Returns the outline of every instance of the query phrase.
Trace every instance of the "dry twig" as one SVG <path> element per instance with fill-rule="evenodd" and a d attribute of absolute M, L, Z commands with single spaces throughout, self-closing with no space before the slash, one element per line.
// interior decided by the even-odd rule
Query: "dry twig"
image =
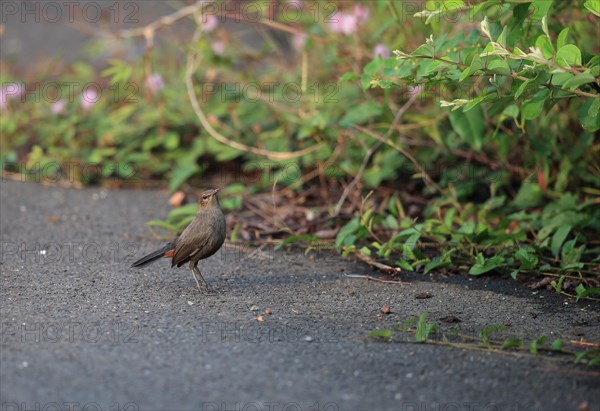
<path fill-rule="evenodd" d="M 205 114 L 202 110 L 199 103 L 194 90 L 194 86 L 192 77 L 199 65 L 201 60 L 199 55 L 190 51 L 188 54 L 186 69 L 185 79 L 188 95 L 193 109 L 201 123 L 210 136 L 221 143 L 238 150 L 262 156 L 272 160 L 287 160 L 299 157 L 310 153 L 318 149 L 321 145 L 315 145 L 301 150 L 290 152 L 275 152 L 251 146 L 231 140 L 221 134 L 213 128 Z M 192 39 L 192 44 L 197 44 L 200 38 L 201 32 L 197 27 Z"/>
<path fill-rule="evenodd" d="M 383 263 L 379 262 L 368 256 L 358 251 L 353 253 L 357 258 L 369 265 L 389 274 L 397 274 L 401 272 L 401 268 L 397 267 L 393 267 Z"/>
<path fill-rule="evenodd" d="M 341 209 L 349 194 L 360 180 L 372 156 L 383 143 L 383 142 L 387 140 L 394 130 L 395 126 L 399 123 L 403 115 L 417 99 L 419 93 L 414 93 L 404 105 L 397 112 L 393 121 L 385 135 L 373 145 L 371 147 L 367 152 L 356 175 L 352 181 L 344 190 L 337 204 L 333 213 L 333 217 L 337 216 L 340 212 Z"/>
<path fill-rule="evenodd" d="M 211 137 L 223 144 L 241 151 L 258 155 L 273 160 L 287 160 L 300 157 L 315 151 L 320 148 L 320 144 L 300 150 L 288 152 L 275 152 L 251 146 L 229 139 L 214 129 L 203 112 L 194 91 L 192 76 L 200 64 L 200 56 L 196 53 L 189 51 L 187 60 L 185 80 L 189 98 L 193 109 L 200 121 L 202 125 Z M 200 38 L 202 25 L 201 18 L 201 14 L 206 2 L 199 1 L 191 5 L 182 8 L 171 14 L 162 17 L 142 27 L 131 29 L 125 29 L 117 32 L 117 36 L 121 38 L 128 38 L 141 36 L 145 38 L 149 46 L 153 45 L 153 40 L 155 32 L 160 29 L 170 25 L 188 16 L 194 16 L 198 25 L 194 33 L 192 40 L 192 44 L 197 44 Z M 296 29 L 287 29 L 282 25 L 262 20 L 259 23 L 282 30 L 297 33 Z"/>
<path fill-rule="evenodd" d="M 373 281 L 381 283 L 390 284 L 404 285 L 408 285 L 409 283 L 404 282 L 397 280 L 383 280 L 372 276 L 364 275 L 359 275 L 345 274 L 346 277 L 351 278 L 360 278 L 365 279 L 369 281 Z"/>

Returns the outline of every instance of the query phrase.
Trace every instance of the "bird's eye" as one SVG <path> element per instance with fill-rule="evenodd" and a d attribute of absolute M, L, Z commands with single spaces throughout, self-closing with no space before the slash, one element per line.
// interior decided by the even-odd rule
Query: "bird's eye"
<path fill-rule="evenodd" d="M 205 200 L 209 197 L 205 194 L 203 194 L 202 197 L 203 200 Z"/>

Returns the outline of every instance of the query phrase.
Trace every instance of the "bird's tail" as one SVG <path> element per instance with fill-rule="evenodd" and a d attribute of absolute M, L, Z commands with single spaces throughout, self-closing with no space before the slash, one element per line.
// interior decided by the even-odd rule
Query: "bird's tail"
<path fill-rule="evenodd" d="M 149 254 L 134 262 L 131 266 L 131 268 L 140 268 L 152 263 L 161 258 L 165 257 L 169 257 L 169 251 L 175 250 L 175 243 L 171 242 L 165 245 L 164 247 Z"/>

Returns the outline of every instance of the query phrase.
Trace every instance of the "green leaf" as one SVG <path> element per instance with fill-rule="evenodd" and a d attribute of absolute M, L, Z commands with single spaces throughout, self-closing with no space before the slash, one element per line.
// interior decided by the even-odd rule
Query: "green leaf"
<path fill-rule="evenodd" d="M 600 17 L 600 0 L 588 0 L 584 3 L 584 7 L 597 16 Z"/>
<path fill-rule="evenodd" d="M 557 49 L 559 49 L 563 47 L 566 44 L 568 35 L 569 33 L 569 27 L 566 27 L 560 32 L 557 38 Z"/>
<path fill-rule="evenodd" d="M 428 44 L 422 44 L 410 54 L 413 56 L 424 57 L 433 57 L 435 54 L 434 50 L 432 45 Z"/>
<path fill-rule="evenodd" d="M 579 118 L 582 126 L 586 131 L 593 132 L 600 130 L 600 98 L 594 98 L 596 99 L 591 99 L 582 105 L 579 111 Z"/>
<path fill-rule="evenodd" d="M 519 99 L 525 92 L 530 92 L 532 93 L 540 88 L 550 77 L 546 72 L 539 72 L 536 76 L 521 83 L 515 81 L 515 85 L 516 84 L 520 84 L 515 92 L 515 99 Z"/>
<path fill-rule="evenodd" d="M 361 76 L 361 85 L 363 90 L 365 91 L 367 90 L 371 87 L 373 79 L 373 76 L 365 73 L 364 72 Z"/>
<path fill-rule="evenodd" d="M 514 347 L 521 347 L 524 345 L 522 341 L 518 339 L 514 339 L 506 338 L 500 347 L 501 350 L 503 350 Z"/>
<path fill-rule="evenodd" d="M 486 94 L 488 95 L 483 95 L 475 98 L 466 104 L 464 106 L 463 110 L 465 113 L 474 108 L 480 105 L 483 101 L 493 100 L 497 97 L 493 94 Z"/>
<path fill-rule="evenodd" d="M 479 55 L 476 55 L 472 60 L 470 65 L 468 68 L 464 69 L 460 76 L 459 77 L 459 81 L 463 81 L 472 74 L 476 73 L 479 70 L 483 69 L 484 67 L 483 61 Z"/>
<path fill-rule="evenodd" d="M 517 195 L 515 199 L 513 200 L 512 205 L 520 209 L 525 209 L 529 208 L 534 207 L 540 204 L 544 196 L 543 192 L 539 185 L 529 182 L 524 182 L 521 186 Z"/>
<path fill-rule="evenodd" d="M 127 62 L 117 59 L 113 59 L 109 61 L 110 67 L 102 71 L 101 75 L 106 77 L 111 76 L 111 81 L 110 79 L 111 84 L 126 83 L 129 79 L 133 71 L 133 67 Z"/>
<path fill-rule="evenodd" d="M 174 191 L 189 178 L 193 175 L 197 173 L 201 170 L 199 166 L 194 164 L 184 164 L 174 169 L 169 184 L 169 190 Z"/>
<path fill-rule="evenodd" d="M 560 276 L 560 277 L 558 282 L 554 281 L 555 280 L 551 281 L 551 285 L 554 289 L 557 294 L 559 294 L 562 292 L 563 286 L 564 281 L 566 277 L 564 275 Z"/>
<path fill-rule="evenodd" d="M 506 261 L 504 257 L 497 255 L 485 260 L 482 254 L 478 253 L 477 262 L 473 265 L 469 271 L 469 275 L 480 275 L 506 265 Z"/>
<path fill-rule="evenodd" d="M 408 262 L 402 258 L 399 258 L 395 263 L 396 266 L 408 271 L 414 271 L 414 269 L 412 265 Z"/>
<path fill-rule="evenodd" d="M 420 342 L 421 343 L 426 341 L 431 332 L 437 327 L 436 324 L 428 324 L 427 321 L 428 315 L 427 311 L 420 315 L 417 321 L 417 326 L 416 330 L 415 337 L 416 342 Z"/>
<path fill-rule="evenodd" d="M 189 217 L 194 217 L 197 212 L 198 206 L 195 202 L 192 204 L 188 204 L 174 209 L 170 211 L 167 217 L 167 221 L 172 224 L 178 224 L 183 220 Z"/>
<path fill-rule="evenodd" d="M 591 294 L 600 294 L 600 288 L 596 287 L 586 289 L 583 285 L 584 284 L 579 284 L 576 289 L 577 297 L 577 301 L 582 298 L 584 298 L 590 295 Z"/>
<path fill-rule="evenodd" d="M 531 20 L 536 21 L 541 21 L 543 17 L 547 15 L 550 8 L 552 4 L 553 0 L 534 0 L 529 9 L 531 14 Z"/>
<path fill-rule="evenodd" d="M 177 229 L 175 225 L 167 223 L 167 222 L 160 220 L 152 220 L 147 222 L 146 221 L 146 225 L 150 227 L 157 227 L 162 228 L 172 233 L 176 233 Z"/>
<path fill-rule="evenodd" d="M 530 352 L 535 355 L 538 353 L 538 346 L 544 344 L 547 340 L 547 339 L 546 335 L 535 340 L 530 343 Z"/>
<path fill-rule="evenodd" d="M 581 52 L 577 46 L 570 44 L 566 44 L 559 49 L 556 56 L 556 62 L 559 66 L 563 67 L 580 66 L 582 61 Z"/>
<path fill-rule="evenodd" d="M 553 57 L 554 51 L 552 45 L 549 39 L 546 35 L 541 35 L 536 39 L 535 46 L 538 48 L 542 50 L 542 54 L 543 54 L 545 58 L 549 59 Z"/>
<path fill-rule="evenodd" d="M 537 118 L 542 114 L 544 105 L 548 94 L 547 91 L 543 91 L 537 93 L 533 98 L 526 101 L 524 103 L 521 110 L 524 120 L 532 120 Z"/>
<path fill-rule="evenodd" d="M 595 82 L 596 81 L 595 77 L 588 72 L 584 72 L 579 74 L 572 77 L 563 83 L 562 86 L 565 89 L 573 90 L 576 89 L 582 85 Z"/>
<path fill-rule="evenodd" d="M 374 338 L 381 338 L 386 339 L 388 340 L 392 338 L 392 330 L 390 329 L 382 329 L 380 330 L 375 330 L 369 333 L 367 337 Z"/>
<path fill-rule="evenodd" d="M 462 140 L 469 144 L 475 151 L 481 151 L 483 143 L 485 127 L 483 111 L 479 105 L 473 109 L 466 112 L 466 113 L 460 110 L 451 111 L 449 114 L 450 121 L 454 130 L 458 133 Z"/>
<path fill-rule="evenodd" d="M 589 351 L 580 352 L 576 354 L 576 357 L 575 362 L 580 362 L 587 357 L 597 357 L 593 359 L 588 361 L 588 365 L 593 365 L 592 362 L 597 363 L 598 357 L 600 354 L 600 350 L 587 350 Z"/>
<path fill-rule="evenodd" d="M 432 259 L 424 268 L 424 274 L 426 274 L 433 270 L 440 268 L 447 267 L 453 264 L 451 258 L 452 254 L 456 251 L 455 247 L 444 252 L 441 256 L 437 256 Z"/>
<path fill-rule="evenodd" d="M 383 60 L 378 56 L 373 60 L 366 65 L 363 70 L 365 74 L 373 75 L 378 74 L 383 67 Z M 350 72 L 351 73 L 345 73 L 343 77 L 341 78 L 354 74 Z"/>
<path fill-rule="evenodd" d="M 353 72 L 347 72 L 341 76 L 338 82 L 353 81 L 359 80 L 360 78 L 361 77 Z"/>
<path fill-rule="evenodd" d="M 529 252 L 528 248 L 519 247 L 516 253 L 516 257 L 521 263 L 520 270 L 531 270 L 535 268 L 538 263 L 538 257 L 534 254 Z"/>
<path fill-rule="evenodd" d="M 340 249 L 346 238 L 351 234 L 355 233 L 359 229 L 360 225 L 358 218 L 354 218 L 349 222 L 345 226 L 341 228 L 336 238 L 336 248 Z"/>
<path fill-rule="evenodd" d="M 381 115 L 382 111 L 382 108 L 380 104 L 373 101 L 369 101 L 358 105 L 349 109 L 339 122 L 339 125 L 344 128 L 347 128 L 353 125 L 357 124 L 361 124 L 374 117 Z"/>
<path fill-rule="evenodd" d="M 504 47 L 506 47 L 507 43 L 507 40 L 508 26 L 504 26 L 501 33 L 495 41 Z"/>
<path fill-rule="evenodd" d="M 551 344 L 551 349 L 555 351 L 561 351 L 563 346 L 563 343 L 561 339 L 555 339 Z"/>
<path fill-rule="evenodd" d="M 572 78 L 576 76 L 571 73 L 565 72 L 561 72 L 563 73 L 555 73 L 552 78 L 551 80 L 551 84 L 555 85 L 560 86 L 562 87 L 564 83 L 565 83 Z"/>
<path fill-rule="evenodd" d="M 503 110 L 502 114 L 508 117 L 515 119 L 518 117 L 520 111 L 518 106 L 514 104 L 512 104 L 508 106 Z"/>
<path fill-rule="evenodd" d="M 585 244 L 581 245 L 579 248 L 575 248 L 575 244 L 577 240 L 576 238 L 564 243 L 561 254 L 561 266 L 565 267 L 566 266 L 572 264 L 578 263 L 580 260 L 584 250 L 585 250 L 586 246 Z"/>
<path fill-rule="evenodd" d="M 561 225 L 556 231 L 552 239 L 551 248 L 552 253 L 556 258 L 559 255 L 561 247 L 572 228 L 570 225 Z"/>
<path fill-rule="evenodd" d="M 572 170 L 573 166 L 569 158 L 570 157 L 563 157 L 560 161 L 559 171 L 556 177 L 555 190 L 560 193 L 564 192 L 567 188 L 571 170 Z"/>
<path fill-rule="evenodd" d="M 390 214 L 391 215 L 387 215 L 385 219 L 385 222 L 388 228 L 395 230 L 397 230 L 399 227 L 397 218 Z"/>
<path fill-rule="evenodd" d="M 172 150 L 176 149 L 179 145 L 180 139 L 179 140 L 179 135 L 175 132 L 169 132 L 164 135 L 163 140 L 163 146 L 168 150 Z"/>
<path fill-rule="evenodd" d="M 496 332 L 505 330 L 507 327 L 503 325 L 491 325 L 493 326 L 488 326 L 483 329 L 480 333 L 479 335 L 482 340 L 483 343 L 487 344 L 489 341 L 488 336 L 491 334 Z"/>

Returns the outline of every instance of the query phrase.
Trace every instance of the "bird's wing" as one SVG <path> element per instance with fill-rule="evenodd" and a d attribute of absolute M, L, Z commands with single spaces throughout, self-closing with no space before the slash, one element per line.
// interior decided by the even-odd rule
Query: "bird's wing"
<path fill-rule="evenodd" d="M 172 267 L 178 265 L 188 258 L 192 256 L 203 248 L 209 240 L 209 236 L 205 227 L 198 219 L 194 219 L 179 237 L 176 242 L 175 252 L 172 259 Z"/>

